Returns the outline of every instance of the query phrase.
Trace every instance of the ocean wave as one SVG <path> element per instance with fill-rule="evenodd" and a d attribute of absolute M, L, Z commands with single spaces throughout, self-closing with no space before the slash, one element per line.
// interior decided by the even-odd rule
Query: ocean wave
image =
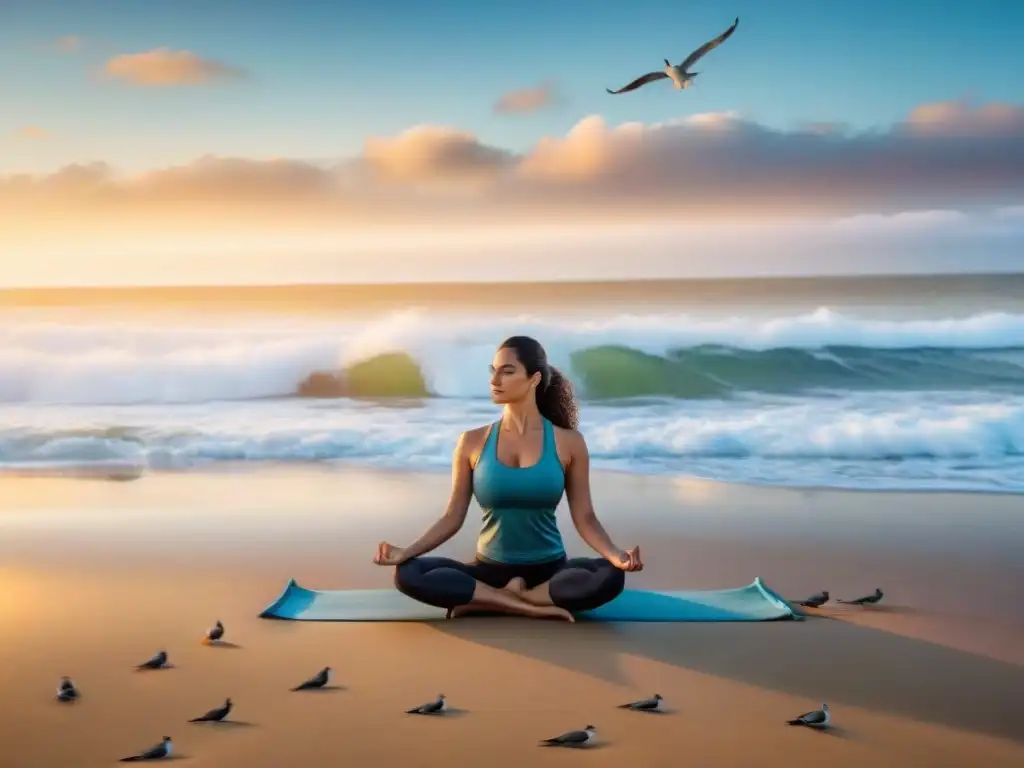
<path fill-rule="evenodd" d="M 550 321 L 533 318 L 442 318 L 419 312 L 403 312 L 373 322 L 223 328 L 168 328 L 12 323 L 0 327 L 0 403 L 101 404 L 128 403 L 181 403 L 287 397 L 484 397 L 487 393 L 487 368 L 498 340 L 513 333 L 533 334 L 547 346 L 553 363 L 567 370 L 583 397 L 596 399 L 662 396 L 693 399 L 723 397 L 749 392 L 786 394 L 818 389 L 855 390 L 1018 390 L 1024 387 L 1024 315 L 986 314 L 959 319 L 900 321 L 855 319 L 824 308 L 805 315 L 764 319 L 738 317 L 704 321 L 683 315 L 622 315 L 599 322 Z"/>
<path fill-rule="evenodd" d="M 855 487 L 982 489 L 1024 492 L 1024 396 L 1006 397 L 908 393 L 863 393 L 840 397 L 753 397 L 730 401 L 653 401 L 635 405 L 592 404 L 583 409 L 583 428 L 594 466 L 645 474 L 673 473 L 747 482 Z M 11 406 L 0 432 L 0 471 L 116 467 L 123 476 L 153 470 L 201 468 L 231 462 L 345 462 L 371 466 L 425 470 L 445 470 L 460 431 L 495 419 L 497 412 L 491 404 L 464 400 L 423 400 L 401 408 L 360 401 L 291 400 L 174 406 L 59 407 Z"/>

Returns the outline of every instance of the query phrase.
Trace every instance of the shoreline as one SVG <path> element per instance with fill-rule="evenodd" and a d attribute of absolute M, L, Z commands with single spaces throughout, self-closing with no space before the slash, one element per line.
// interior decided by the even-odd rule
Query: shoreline
<path fill-rule="evenodd" d="M 329 474 L 354 471 L 385 475 L 446 476 L 450 474 L 450 466 L 400 467 L 338 459 L 325 460 L 295 461 L 260 460 L 256 461 L 211 461 L 186 467 L 152 467 L 113 460 L 98 460 L 90 463 L 59 465 L 36 465 L 31 468 L 0 464 L 0 481 L 37 479 L 130 482 L 149 476 L 208 476 L 290 472 L 294 473 Z M 919 488 L 877 488 L 814 484 L 801 485 L 724 479 L 676 472 L 639 472 L 611 467 L 592 468 L 592 476 L 651 478 L 656 481 L 681 482 L 690 481 L 720 485 L 756 491 L 760 490 L 825 493 L 935 495 L 948 495 L 1010 497 L 1024 495 L 1024 489 L 978 489 L 925 487 Z"/>

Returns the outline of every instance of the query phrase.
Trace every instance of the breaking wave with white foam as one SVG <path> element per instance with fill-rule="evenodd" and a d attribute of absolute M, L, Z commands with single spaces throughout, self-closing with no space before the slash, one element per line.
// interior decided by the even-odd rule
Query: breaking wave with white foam
<path fill-rule="evenodd" d="M 1024 387 L 1024 315 L 990 314 L 939 321 L 858 320 L 822 309 L 807 315 L 761 320 L 740 317 L 714 321 L 693 319 L 683 315 L 623 315 L 600 322 L 556 322 L 527 317 L 500 319 L 442 319 L 415 312 L 400 313 L 374 322 L 252 327 L 171 328 L 37 324 L 7 325 L 0 334 L 0 403 L 104 404 L 204 402 L 304 395 L 480 397 L 487 395 L 487 368 L 498 340 L 514 333 L 532 334 L 546 345 L 553 363 L 567 370 L 585 398 L 666 396 L 685 398 L 717 397 L 746 392 L 793 393 L 817 388 L 906 390 L 1016 388 Z"/>
<path fill-rule="evenodd" d="M 874 488 L 1024 491 L 1024 315 L 992 314 L 936 321 L 861 320 L 822 309 L 810 314 L 766 319 L 740 317 L 711 321 L 679 315 L 620 315 L 597 323 L 534 318 L 452 318 L 407 311 L 374 321 L 206 327 L 8 323 L 0 329 L 0 470 L 17 471 L 96 467 L 131 472 L 211 466 L 223 462 L 345 462 L 429 470 L 445 468 L 459 431 L 497 417 L 487 396 L 487 367 L 497 342 L 514 332 L 535 335 L 573 380 L 584 402 L 583 423 L 595 466 L 644 473 L 680 473 L 741 482 Z"/>

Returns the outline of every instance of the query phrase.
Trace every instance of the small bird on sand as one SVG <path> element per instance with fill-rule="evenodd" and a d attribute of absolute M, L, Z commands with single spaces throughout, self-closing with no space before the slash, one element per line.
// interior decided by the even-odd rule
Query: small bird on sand
<path fill-rule="evenodd" d="M 621 705 L 618 708 L 628 709 L 636 711 L 653 712 L 660 712 L 664 710 L 663 697 L 659 694 L 655 693 L 652 697 L 645 699 Z"/>
<path fill-rule="evenodd" d="M 63 702 L 76 701 L 79 697 L 79 692 L 69 677 L 63 676 L 57 690 L 56 700 Z"/>
<path fill-rule="evenodd" d="M 146 760 L 152 760 L 168 758 L 171 756 L 173 746 L 171 737 L 165 735 L 161 743 L 141 753 L 120 759 L 120 762 L 128 762 Z"/>
<path fill-rule="evenodd" d="M 324 667 L 318 674 L 290 690 L 294 691 L 320 689 L 327 685 L 330 677 L 331 667 Z"/>
<path fill-rule="evenodd" d="M 877 604 L 881 600 L 884 595 L 883 590 L 877 587 L 873 594 L 850 600 L 845 600 L 839 599 L 838 602 L 846 604 L 859 605 Z"/>
<path fill-rule="evenodd" d="M 137 669 L 158 669 L 163 667 L 166 665 L 168 658 L 166 651 L 162 650 L 146 661 L 136 666 Z"/>
<path fill-rule="evenodd" d="M 221 621 L 217 620 L 214 626 L 209 629 L 204 637 L 204 641 L 208 643 L 215 643 L 219 641 L 223 638 L 225 630 Z"/>
<path fill-rule="evenodd" d="M 822 590 L 821 592 L 811 596 L 805 600 L 798 603 L 800 605 L 806 607 L 819 608 L 830 600 L 830 593 L 826 590 Z"/>
<path fill-rule="evenodd" d="M 831 721 L 828 705 L 823 703 L 820 709 L 805 713 L 793 719 L 787 721 L 787 724 L 793 726 L 805 726 L 815 728 L 823 728 L 828 726 Z"/>
<path fill-rule="evenodd" d="M 589 724 L 582 730 L 570 731 L 555 737 L 541 741 L 540 745 L 545 746 L 582 747 L 595 744 L 596 738 L 596 727 Z"/>
<path fill-rule="evenodd" d="M 201 716 L 189 720 L 190 723 L 213 722 L 220 722 L 229 714 L 233 706 L 232 698 L 227 698 L 223 706 L 210 710 Z"/>
<path fill-rule="evenodd" d="M 424 715 L 443 714 L 447 709 L 446 698 L 444 694 L 439 694 L 434 701 L 422 704 L 412 709 L 406 711 L 407 714 L 419 714 Z"/>
<path fill-rule="evenodd" d="M 648 83 L 662 79 L 671 79 L 676 89 L 683 90 L 692 86 L 694 78 L 701 73 L 688 71 L 694 64 L 709 52 L 721 44 L 733 34 L 739 23 L 738 16 L 732 25 L 724 32 L 717 37 L 705 43 L 694 51 L 681 63 L 677 66 L 672 65 L 668 59 L 664 59 L 665 67 L 664 71 L 654 71 L 640 77 L 618 90 L 605 89 L 610 94 L 615 95 L 634 90 Z"/>

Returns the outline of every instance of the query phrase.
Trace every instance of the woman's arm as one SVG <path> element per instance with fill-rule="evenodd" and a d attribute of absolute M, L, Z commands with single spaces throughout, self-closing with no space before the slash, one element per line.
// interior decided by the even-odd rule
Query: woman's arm
<path fill-rule="evenodd" d="M 403 550 L 402 559 L 404 561 L 431 552 L 453 537 L 462 527 L 466 518 L 472 493 L 472 472 L 470 442 L 468 438 L 469 433 L 463 433 L 459 439 L 453 455 L 452 470 L 452 487 L 447 507 L 443 515 L 419 538 Z"/>
<path fill-rule="evenodd" d="M 589 474 L 590 463 L 588 447 L 582 435 L 575 431 L 565 433 L 569 436 L 570 459 L 566 473 L 566 494 L 573 523 L 580 535 L 587 544 L 604 558 L 621 567 L 623 551 L 616 546 L 596 516 L 592 501 Z"/>

